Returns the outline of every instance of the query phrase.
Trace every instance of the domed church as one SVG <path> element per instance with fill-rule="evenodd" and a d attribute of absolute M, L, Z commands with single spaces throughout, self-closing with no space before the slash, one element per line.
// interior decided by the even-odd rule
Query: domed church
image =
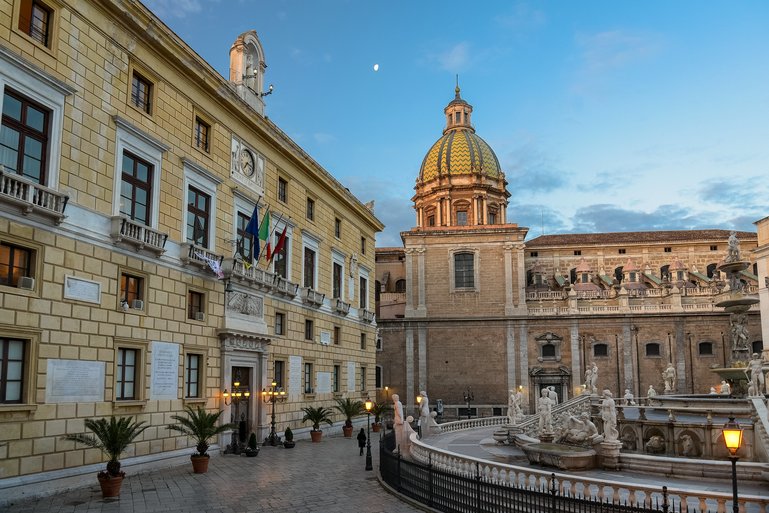
<path fill-rule="evenodd" d="M 563 400 L 582 393 L 587 368 L 595 363 L 599 370 L 598 387 L 611 389 L 620 398 L 629 389 L 633 395 L 644 396 L 650 385 L 663 392 L 662 371 L 672 362 L 677 371 L 676 393 L 706 393 L 721 381 L 711 368 L 724 366 L 731 354 L 730 315 L 713 305 L 726 286 L 716 267 L 726 255 L 729 230 L 705 230 L 541 235 L 527 241 L 528 228 L 513 223 L 515 212 L 508 212 L 510 194 L 504 171 L 492 148 L 477 133 L 472 121 L 473 109 L 456 86 L 454 98 L 444 107 L 445 127 L 441 136 L 429 147 L 419 169 L 413 199 L 417 226 L 402 233 L 403 247 L 376 249 L 376 287 L 378 332 L 377 385 L 381 397 L 397 392 L 406 407 L 415 406 L 419 391 L 426 390 L 435 404 L 440 400 L 445 418 L 505 415 L 509 390 L 521 390 L 531 411 L 541 388 L 552 387 Z M 747 316 L 750 351 L 763 350 L 758 308 Z M 737 232 L 746 259 L 758 243 L 755 232 Z M 747 292 L 755 292 L 759 280 L 754 264 L 740 275 Z"/>

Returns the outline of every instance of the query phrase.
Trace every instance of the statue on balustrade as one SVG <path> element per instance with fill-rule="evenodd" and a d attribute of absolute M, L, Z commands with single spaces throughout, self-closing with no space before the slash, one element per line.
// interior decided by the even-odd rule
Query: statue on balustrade
<path fill-rule="evenodd" d="M 737 314 L 731 314 L 730 319 L 731 328 L 730 329 L 733 350 L 746 350 L 748 347 L 749 332 L 747 326 L 748 319 L 746 313 L 741 313 Z"/>
<path fill-rule="evenodd" d="M 636 404 L 632 392 L 628 389 L 626 389 L 623 397 L 624 403 L 624 405 L 631 406 L 637 405 Z"/>
<path fill-rule="evenodd" d="M 403 407 L 398 394 L 392 394 L 394 421 L 393 426 L 395 434 L 396 446 L 393 453 L 399 453 L 402 447 L 405 451 L 404 427 Z"/>
<path fill-rule="evenodd" d="M 654 385 L 649 385 L 649 388 L 647 392 L 647 398 L 652 398 L 656 397 L 657 393 L 653 386 Z"/>

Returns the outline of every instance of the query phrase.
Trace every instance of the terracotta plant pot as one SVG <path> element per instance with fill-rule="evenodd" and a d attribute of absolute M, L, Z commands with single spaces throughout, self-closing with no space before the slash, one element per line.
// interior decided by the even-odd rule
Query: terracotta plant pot
<path fill-rule="evenodd" d="M 191 458 L 194 473 L 206 473 L 208 469 L 209 461 L 209 456 L 192 455 Z"/>
<path fill-rule="evenodd" d="M 374 423 L 371 427 L 372 427 L 372 431 L 376 433 L 376 432 L 380 432 L 381 426 L 382 425 L 378 423 Z"/>
<path fill-rule="evenodd" d="M 311 431 L 310 433 L 311 437 L 311 441 L 314 443 L 319 443 L 321 440 L 322 435 L 322 431 L 318 430 L 319 431 Z"/>
<path fill-rule="evenodd" d="M 353 426 L 345 426 L 347 425 L 343 426 L 343 433 L 344 437 L 348 438 L 352 438 Z"/>
<path fill-rule="evenodd" d="M 98 479 L 102 492 L 103 498 L 108 498 L 119 497 L 124 476 L 107 476 L 103 474 L 99 474 Z"/>

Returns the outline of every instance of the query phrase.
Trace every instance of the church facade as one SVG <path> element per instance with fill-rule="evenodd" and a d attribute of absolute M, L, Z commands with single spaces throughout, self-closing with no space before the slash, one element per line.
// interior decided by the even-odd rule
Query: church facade
<path fill-rule="evenodd" d="M 728 230 L 707 230 L 545 235 L 527 240 L 528 229 L 513 223 L 515 213 L 508 209 L 507 181 L 493 150 L 477 135 L 471 122 L 472 106 L 461 97 L 459 87 L 444 110 L 446 124 L 442 136 L 431 146 L 422 162 L 413 199 L 417 226 L 402 233 L 403 248 L 378 248 L 376 256 L 379 376 L 388 393 L 398 393 L 404 405 L 414 405 L 419 391 L 426 390 L 433 401 L 440 400 L 447 416 L 504 414 L 509 390 L 521 390 L 531 411 L 542 387 L 552 387 L 563 400 L 583 392 L 587 368 L 598 367 L 598 385 L 621 397 L 629 390 L 634 396 L 644 396 L 651 385 L 660 393 L 664 392 L 663 372 L 671 362 L 677 373 L 673 393 L 707 393 L 721 382 L 711 369 L 728 365 L 733 344 L 738 343 L 760 352 L 763 346 L 757 305 L 749 313 L 747 323 L 748 340 L 733 340 L 734 320 L 715 304 L 728 287 L 717 268 L 727 254 Z M 754 232 L 737 232 L 743 257 L 750 261 L 758 240 Z M 759 281 L 755 264 L 739 275 L 748 293 L 756 293 Z"/>

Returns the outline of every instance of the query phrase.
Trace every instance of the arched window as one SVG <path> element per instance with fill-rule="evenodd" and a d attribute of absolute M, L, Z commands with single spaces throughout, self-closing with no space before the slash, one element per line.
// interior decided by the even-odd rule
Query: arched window
<path fill-rule="evenodd" d="M 574 284 L 577 283 L 577 275 L 576 268 L 572 268 L 570 271 L 570 283 Z"/>
<path fill-rule="evenodd" d="M 699 355 L 713 355 L 713 346 L 712 342 L 700 342 L 698 346 L 699 350 Z"/>
<path fill-rule="evenodd" d="M 544 344 L 541 348 L 541 354 L 542 358 L 555 358 L 556 356 L 556 348 L 554 344 Z"/>
<path fill-rule="evenodd" d="M 663 280 L 668 279 L 670 278 L 669 273 L 669 265 L 665 265 L 660 267 L 660 276 Z"/>
<path fill-rule="evenodd" d="M 598 343 L 593 345 L 593 356 L 595 357 L 608 356 L 608 345 L 604 343 Z"/>
<path fill-rule="evenodd" d="M 645 353 L 647 357 L 654 356 L 659 356 L 661 355 L 660 350 L 660 344 L 655 342 L 653 343 L 647 343 L 645 347 L 646 351 Z"/>
<path fill-rule="evenodd" d="M 454 256 L 454 272 L 455 288 L 474 288 L 474 253 L 456 253 Z"/>
<path fill-rule="evenodd" d="M 406 280 L 404 279 L 400 279 L 396 281 L 395 286 L 395 292 L 398 293 L 405 293 L 406 291 Z"/>

